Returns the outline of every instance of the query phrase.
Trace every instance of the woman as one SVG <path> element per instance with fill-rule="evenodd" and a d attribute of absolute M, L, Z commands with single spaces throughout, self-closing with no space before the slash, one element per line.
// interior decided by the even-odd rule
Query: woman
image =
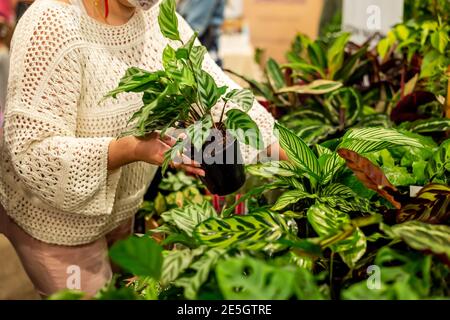
<path fill-rule="evenodd" d="M 163 154 L 174 143 L 174 139 L 153 134 L 144 139 L 129 137 L 115 139 L 126 127 L 127 120 L 140 107 L 140 97 L 136 94 L 121 94 L 118 99 L 99 102 L 106 93 L 117 86 L 119 80 L 129 66 L 137 66 L 149 70 L 162 69 L 162 51 L 167 42 L 160 33 L 157 20 L 159 8 L 156 0 L 110 0 L 107 15 L 104 0 L 37 0 L 28 10 L 19 22 L 12 43 L 11 70 L 5 120 L 5 131 L 0 154 L 1 160 L 0 199 L 4 208 L 0 225 L 15 247 L 30 277 L 41 294 L 48 295 L 66 287 L 80 289 L 92 295 L 111 278 L 111 267 L 107 257 L 108 245 L 130 234 L 134 215 L 138 210 L 145 192 L 163 158 Z M 249 113 L 258 124 L 269 152 L 280 150 L 272 133 L 273 119 L 259 104 Z M 221 84 L 237 87 L 208 57 L 203 66 Z M 177 168 L 198 175 L 205 173 L 194 164 L 187 160 Z M 193 30 L 180 18 L 180 32 L 187 41 Z M 256 150 L 243 146 L 244 158 L 248 161 L 256 155 Z"/>

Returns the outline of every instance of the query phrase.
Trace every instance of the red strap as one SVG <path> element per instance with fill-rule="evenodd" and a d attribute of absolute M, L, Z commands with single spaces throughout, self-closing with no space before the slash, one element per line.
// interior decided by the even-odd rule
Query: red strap
<path fill-rule="evenodd" d="M 109 7 L 108 0 L 104 0 L 105 4 L 105 18 L 107 18 L 109 14 Z"/>

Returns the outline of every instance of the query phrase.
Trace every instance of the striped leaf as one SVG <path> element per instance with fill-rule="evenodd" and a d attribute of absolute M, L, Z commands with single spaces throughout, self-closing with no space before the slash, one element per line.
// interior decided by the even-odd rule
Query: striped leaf
<path fill-rule="evenodd" d="M 339 146 L 339 148 L 343 148 L 351 150 L 361 154 L 362 153 L 374 152 L 393 147 L 402 146 L 408 146 L 422 148 L 424 147 L 417 139 L 409 137 L 395 130 L 378 127 L 371 127 L 373 128 L 354 129 L 347 132 L 343 139 L 343 141 Z"/>
<path fill-rule="evenodd" d="M 213 217 L 217 217 L 217 213 L 209 202 L 206 201 L 202 204 L 191 204 L 186 206 L 182 208 L 176 208 L 166 212 L 161 215 L 164 221 L 168 222 L 172 222 L 179 229 L 185 232 L 187 235 L 192 236 L 194 231 L 195 227 L 204 221 L 208 219 Z"/>
<path fill-rule="evenodd" d="M 220 258 L 225 254 L 226 250 L 219 248 L 213 248 L 207 250 L 200 258 L 189 266 L 189 269 L 193 271 L 193 275 L 187 275 L 176 280 L 174 283 L 175 286 L 184 288 L 184 296 L 188 299 L 196 299 L 199 290 L 201 286 L 205 283 L 208 278 L 211 271 L 217 263 Z"/>
<path fill-rule="evenodd" d="M 200 70 L 197 74 L 198 88 L 198 98 L 202 106 L 208 110 L 215 106 L 217 102 L 223 93 L 224 88 L 218 88 L 215 81 L 211 75 L 204 70 Z"/>
<path fill-rule="evenodd" d="M 211 129 L 213 125 L 212 119 L 210 115 L 205 115 L 201 121 L 197 121 L 186 129 L 186 132 L 191 142 L 197 150 L 201 150 L 203 145 L 210 134 Z"/>
<path fill-rule="evenodd" d="M 193 46 L 190 55 L 190 60 L 196 70 L 198 71 L 202 69 L 204 58 L 207 52 L 207 50 L 205 47 L 201 46 Z"/>
<path fill-rule="evenodd" d="M 187 269 L 193 260 L 193 255 L 190 249 L 185 249 L 183 250 L 179 250 L 167 251 L 163 252 L 164 256 L 162 271 L 160 282 L 162 286 L 167 286 L 173 281 L 183 272 Z"/>
<path fill-rule="evenodd" d="M 401 224 L 395 225 L 390 229 L 392 234 L 396 237 L 401 238 L 407 245 L 416 250 L 422 251 L 431 252 L 440 258 L 450 266 L 450 226 L 444 225 L 434 225 L 416 221 L 409 221 Z"/>
<path fill-rule="evenodd" d="M 275 176 L 291 177 L 297 175 L 297 168 L 290 163 L 285 161 L 274 161 L 270 162 L 262 163 L 246 166 L 246 171 L 252 175 L 261 177 L 266 178 L 272 178 Z"/>
<path fill-rule="evenodd" d="M 331 245 L 331 249 L 340 255 L 343 261 L 347 264 L 349 268 L 353 268 L 358 260 L 364 255 L 367 245 L 365 237 L 361 230 L 358 228 L 349 228 L 351 221 L 348 214 L 331 208 L 322 204 L 316 204 L 308 209 L 307 216 L 309 222 L 317 233 L 323 238 L 330 238 L 336 234 L 340 234 L 345 227 L 348 227 L 348 232 L 346 233 Z"/>
<path fill-rule="evenodd" d="M 328 80 L 317 80 L 307 84 L 303 85 L 299 85 L 283 88 L 278 91 L 278 93 L 289 93 L 291 92 L 299 94 L 317 95 L 321 95 L 332 92 L 342 87 L 343 85 L 341 82 Z"/>
<path fill-rule="evenodd" d="M 252 107 L 255 99 L 253 94 L 250 90 L 246 89 L 234 89 L 230 91 L 222 98 L 227 102 L 228 101 L 235 103 L 241 107 L 242 107 L 243 111 L 248 112 Z"/>
<path fill-rule="evenodd" d="M 436 118 L 437 119 L 432 119 L 420 120 L 410 123 L 406 124 L 405 127 L 409 130 L 418 133 L 444 132 L 448 130 L 450 130 L 450 119 Z"/>
<path fill-rule="evenodd" d="M 279 136 L 280 144 L 287 154 L 290 160 L 302 170 L 306 172 L 312 179 L 319 180 L 321 174 L 318 160 L 313 151 L 307 146 L 305 142 L 286 128 L 277 123 L 275 125 L 276 132 Z"/>
<path fill-rule="evenodd" d="M 278 211 L 283 209 L 289 205 L 292 204 L 296 203 L 301 200 L 304 199 L 312 199 L 316 198 L 316 196 L 301 190 L 291 190 L 293 191 L 288 191 L 284 193 L 280 196 L 276 202 L 272 207 L 271 210 Z"/>
<path fill-rule="evenodd" d="M 435 184 L 431 184 L 426 186 L 419 192 L 415 198 L 411 199 L 411 201 L 400 209 L 397 213 L 397 222 L 399 223 L 412 220 L 416 220 L 428 223 L 443 223 L 449 220 L 450 216 L 450 187 L 445 185 Z"/>
<path fill-rule="evenodd" d="M 264 143 L 263 138 L 259 129 L 257 125 L 251 117 L 246 113 L 238 109 L 230 109 L 226 114 L 227 117 L 225 121 L 225 125 L 227 129 L 239 142 L 249 145 L 256 149 L 261 150 L 264 148 Z"/>
<path fill-rule="evenodd" d="M 291 219 L 287 219 L 280 215 L 266 211 L 262 211 L 243 216 L 234 216 L 222 219 L 218 218 L 212 218 L 197 226 L 194 233 L 199 242 L 205 245 L 212 247 L 228 248 L 233 247 L 245 250 L 260 250 L 272 252 L 282 249 L 283 245 L 275 242 L 279 239 L 296 233 L 296 223 Z"/>
<path fill-rule="evenodd" d="M 176 15 L 176 10 L 175 12 L 176 5 L 175 0 L 163 0 L 160 5 L 160 11 L 158 17 L 159 26 L 162 34 L 167 38 L 172 40 L 181 41 L 180 35 L 178 29 L 178 19 Z"/>

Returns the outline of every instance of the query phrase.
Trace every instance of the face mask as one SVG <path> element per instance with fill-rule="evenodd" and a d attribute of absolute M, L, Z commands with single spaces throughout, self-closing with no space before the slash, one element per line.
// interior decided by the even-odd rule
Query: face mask
<path fill-rule="evenodd" d="M 143 10 L 148 10 L 155 5 L 158 1 L 159 0 L 127 0 L 130 4 L 134 6 Z"/>

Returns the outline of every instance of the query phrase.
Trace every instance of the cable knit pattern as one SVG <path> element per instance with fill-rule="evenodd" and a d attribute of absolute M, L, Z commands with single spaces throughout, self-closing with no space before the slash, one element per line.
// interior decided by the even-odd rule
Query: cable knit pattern
<path fill-rule="evenodd" d="M 121 94 L 117 99 L 101 100 L 105 93 L 116 87 L 128 67 L 135 66 L 152 71 L 162 68 L 161 58 L 163 49 L 168 42 L 160 33 L 157 20 L 159 9 L 158 4 L 146 12 L 138 10 L 128 23 L 121 26 L 110 26 L 102 24 L 86 15 L 75 6 L 51 0 L 37 0 L 20 21 L 13 38 L 10 80 L 6 108 L 4 137 L 0 144 L 1 177 L 0 182 L 0 199 L 8 214 L 28 233 L 41 241 L 63 245 L 77 245 L 92 242 L 112 230 L 126 219 L 135 214 L 156 171 L 156 167 L 145 163 L 134 163 L 113 171 L 107 171 L 108 146 L 111 141 L 126 129 L 127 120 L 141 105 L 141 94 Z M 250 114 L 260 127 L 266 145 L 275 142 L 272 132 L 273 119 L 262 106 L 256 103 Z M 228 78 L 208 55 L 203 66 L 220 84 L 235 88 L 239 87 Z M 192 29 L 179 17 L 182 37 L 186 40 L 192 35 Z M 244 145 L 242 150 L 247 163 L 256 157 L 257 151 Z M 217 105 L 214 115 L 219 118 L 220 110 Z"/>

